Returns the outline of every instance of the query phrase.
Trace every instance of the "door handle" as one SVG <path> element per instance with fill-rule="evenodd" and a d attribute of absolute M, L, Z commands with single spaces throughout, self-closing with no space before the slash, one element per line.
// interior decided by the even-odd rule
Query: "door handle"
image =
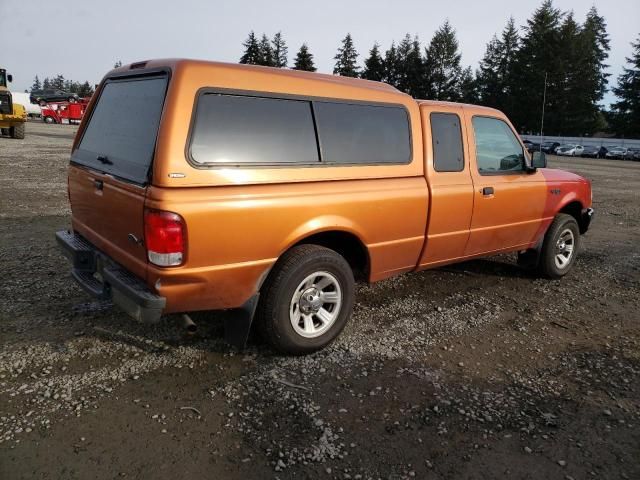
<path fill-rule="evenodd" d="M 482 190 L 482 194 L 485 196 L 489 196 L 494 194 L 494 188 L 492 187 L 484 187 Z"/>

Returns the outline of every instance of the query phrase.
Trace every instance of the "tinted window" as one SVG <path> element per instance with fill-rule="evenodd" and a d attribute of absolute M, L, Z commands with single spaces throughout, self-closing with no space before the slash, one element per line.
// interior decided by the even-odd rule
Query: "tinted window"
<path fill-rule="evenodd" d="M 480 173 L 490 174 L 493 173 L 523 171 L 524 168 L 524 155 L 522 147 L 511 129 L 504 121 L 494 118 L 475 116 L 472 121 L 475 135 L 477 162 Z"/>
<path fill-rule="evenodd" d="M 148 77 L 110 81 L 104 87 L 78 147 L 71 160 L 138 183 L 146 182 L 153 155 L 166 89 L 167 77 L 163 75 L 158 77 Z"/>
<path fill-rule="evenodd" d="M 198 100 L 196 119 L 191 145 L 191 155 L 194 161 L 199 163 L 230 164 L 262 163 L 269 164 L 294 163 L 311 163 L 319 161 L 317 144 L 310 101 L 303 101 L 216 94 L 202 94 Z"/>
<path fill-rule="evenodd" d="M 434 161 L 434 167 L 437 172 L 455 172 L 462 171 L 464 167 L 464 161 L 460 120 L 457 114 L 443 113 L 432 113 L 430 116 L 431 124 Z"/>
<path fill-rule="evenodd" d="M 321 102 L 314 102 L 315 113 L 322 152 L 322 161 L 329 163 L 363 164 L 382 163 L 406 163 L 410 161 L 411 149 L 408 116 L 403 108 L 393 107 Z"/>

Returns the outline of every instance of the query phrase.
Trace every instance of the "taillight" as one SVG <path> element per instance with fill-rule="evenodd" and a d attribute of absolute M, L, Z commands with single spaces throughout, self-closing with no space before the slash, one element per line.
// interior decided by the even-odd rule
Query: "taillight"
<path fill-rule="evenodd" d="M 157 210 L 145 209 L 144 217 L 145 233 L 145 244 L 150 262 L 158 266 L 177 266 L 182 264 L 186 255 L 186 228 L 185 223 L 182 217 L 175 213 Z"/>

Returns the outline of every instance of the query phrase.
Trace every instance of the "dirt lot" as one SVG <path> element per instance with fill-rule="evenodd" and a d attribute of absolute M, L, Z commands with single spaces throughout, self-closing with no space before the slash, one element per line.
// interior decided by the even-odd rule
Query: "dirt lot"
<path fill-rule="evenodd" d="M 92 301 L 70 280 L 68 264 L 56 248 L 52 233 L 69 225 L 65 173 L 74 127 L 29 123 L 25 141 L 0 138 L 0 413 L 0 479 L 156 478 L 277 479 L 530 478 L 565 479 L 640 477 L 640 163 L 582 159 L 551 159 L 552 166 L 570 169 L 593 179 L 596 218 L 573 273 L 559 282 L 539 279 L 518 269 L 509 255 L 406 276 L 370 286 L 360 285 L 354 317 L 339 340 L 326 351 L 303 358 L 280 357 L 255 341 L 241 353 L 221 342 L 221 323 L 212 315 L 199 315 L 200 334 L 185 338 L 172 317 L 155 327 L 140 326 L 106 304 Z"/>

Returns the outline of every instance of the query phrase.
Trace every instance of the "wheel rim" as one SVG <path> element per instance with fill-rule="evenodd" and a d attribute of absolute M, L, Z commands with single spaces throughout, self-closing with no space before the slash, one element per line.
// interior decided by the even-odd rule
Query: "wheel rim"
<path fill-rule="evenodd" d="M 570 264 L 575 248 L 575 237 L 573 231 L 570 229 L 565 229 L 560 234 L 556 243 L 555 256 L 555 264 L 560 269 L 564 269 Z"/>
<path fill-rule="evenodd" d="M 343 300 L 341 288 L 336 277 L 330 273 L 323 271 L 319 271 L 307 276 L 298 286 L 294 292 L 290 304 L 290 321 L 295 332 L 299 335 L 306 338 L 314 338 L 322 335 L 328 331 L 335 322 L 340 312 Z"/>

